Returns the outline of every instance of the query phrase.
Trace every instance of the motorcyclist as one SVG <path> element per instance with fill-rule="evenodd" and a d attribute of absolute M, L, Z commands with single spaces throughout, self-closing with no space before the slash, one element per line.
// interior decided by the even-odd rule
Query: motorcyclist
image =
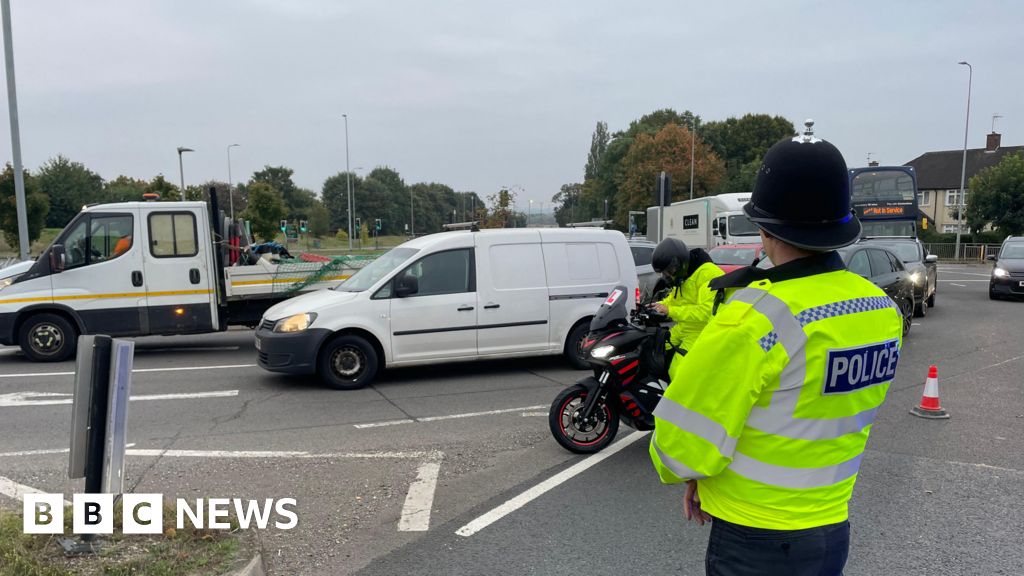
<path fill-rule="evenodd" d="M 725 273 L 713 262 L 707 252 L 700 248 L 689 249 L 683 241 L 676 238 L 666 238 L 658 244 L 652 255 L 652 266 L 672 289 L 666 298 L 651 307 L 659 313 L 668 315 L 675 323 L 670 332 L 670 341 L 672 346 L 683 351 L 691 348 L 711 318 L 715 295 L 708 285 L 711 280 Z"/>

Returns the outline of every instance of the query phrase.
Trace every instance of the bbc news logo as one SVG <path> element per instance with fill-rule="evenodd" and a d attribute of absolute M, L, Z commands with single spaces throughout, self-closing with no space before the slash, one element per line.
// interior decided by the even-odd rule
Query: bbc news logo
<path fill-rule="evenodd" d="M 238 526 L 244 530 L 252 526 L 264 530 L 269 526 L 282 530 L 291 530 L 298 525 L 297 501 L 292 498 L 253 500 L 244 500 L 236 498 L 199 498 L 192 501 L 180 498 L 175 501 L 175 529 L 183 530 L 190 526 L 197 529 L 224 530 L 233 529 L 230 520 L 233 511 Z M 123 494 L 120 499 L 122 514 L 121 530 L 125 534 L 159 534 L 164 532 L 164 499 L 162 494 Z M 73 534 L 112 534 L 114 530 L 114 494 L 74 494 L 71 509 Z M 27 534 L 64 534 L 64 498 L 62 494 L 33 493 L 24 495 L 23 512 L 23 532 Z"/>

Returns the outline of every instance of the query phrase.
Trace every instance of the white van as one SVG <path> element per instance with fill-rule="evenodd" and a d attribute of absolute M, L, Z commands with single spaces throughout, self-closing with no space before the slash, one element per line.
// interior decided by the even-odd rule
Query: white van
<path fill-rule="evenodd" d="M 298 374 L 317 373 L 326 384 L 339 389 L 356 389 L 371 382 L 380 368 L 495 358 L 563 354 L 577 367 L 587 367 L 578 351 L 593 314 L 615 286 L 626 285 L 633 294 L 637 285 L 636 270 L 625 237 L 620 232 L 590 229 L 502 229 L 494 230 L 446 232 L 415 239 L 389 251 L 336 288 L 309 293 L 276 305 L 266 311 L 255 336 L 260 366 L 270 371 Z"/>

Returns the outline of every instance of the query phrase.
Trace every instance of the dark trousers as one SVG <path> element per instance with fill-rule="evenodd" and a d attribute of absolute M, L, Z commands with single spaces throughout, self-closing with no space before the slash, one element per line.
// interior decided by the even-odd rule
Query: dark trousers
<path fill-rule="evenodd" d="M 715 518 L 712 525 L 705 563 L 707 576 L 841 576 L 848 555 L 849 543 L 849 525 L 847 521 L 835 524 L 795 531 L 761 529 L 742 526 Z"/>

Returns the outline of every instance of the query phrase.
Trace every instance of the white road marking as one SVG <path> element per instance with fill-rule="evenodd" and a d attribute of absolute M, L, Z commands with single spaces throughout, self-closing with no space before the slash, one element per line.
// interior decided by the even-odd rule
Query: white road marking
<path fill-rule="evenodd" d="M 29 486 L 18 483 L 5 477 L 0 477 L 0 494 L 7 496 L 13 499 L 21 501 L 26 494 L 44 493 L 42 491 Z M 71 506 L 72 502 L 65 500 L 64 502 L 66 506 Z"/>
<path fill-rule="evenodd" d="M 548 412 L 524 412 L 520 415 L 523 417 L 541 417 L 548 416 Z"/>
<path fill-rule="evenodd" d="M 11 407 L 61 405 L 73 404 L 72 394 L 35 392 L 18 392 L 0 395 L 0 407 Z M 238 396 L 239 390 L 226 390 L 224 391 L 217 391 L 194 393 L 180 393 L 130 396 L 130 401 L 176 400 L 183 399 L 195 399 Z M 35 399 L 37 398 L 51 398 L 49 399 Z M 59 399 L 55 397 L 64 397 Z"/>
<path fill-rule="evenodd" d="M 989 282 L 989 280 L 975 279 L 963 279 L 951 280 L 943 279 L 938 282 L 947 282 L 951 283 L 956 282 Z"/>
<path fill-rule="evenodd" d="M 951 285 L 961 287 L 965 287 L 967 286 L 963 284 L 953 283 L 951 281 Z"/>
<path fill-rule="evenodd" d="M 518 412 L 522 412 L 546 408 L 548 406 L 542 405 L 532 406 L 485 411 L 436 416 L 385 421 L 357 424 L 352 425 L 358 429 L 381 427 L 414 423 L 419 422 L 429 422 L 500 414 Z"/>
<path fill-rule="evenodd" d="M 638 440 L 645 437 L 650 432 L 634 432 L 599 452 L 585 459 L 525 491 L 488 512 L 471 521 L 457 530 L 456 534 L 465 537 L 469 537 L 477 533 L 556 487 L 615 454 Z"/>
<path fill-rule="evenodd" d="M 134 369 L 132 373 L 169 372 L 205 370 L 215 370 L 256 367 L 256 364 L 239 364 L 235 365 L 196 366 L 140 369 Z M 19 378 L 75 375 L 74 371 L 67 371 L 63 372 L 26 373 L 10 374 L 0 374 L 0 378 Z"/>
<path fill-rule="evenodd" d="M 428 531 L 436 486 L 441 462 L 437 460 L 429 460 L 421 464 L 417 472 L 417 477 L 410 486 L 402 510 L 398 526 L 398 531 Z"/>
<path fill-rule="evenodd" d="M 358 429 L 368 428 L 389 426 L 413 423 L 415 422 L 415 420 L 409 419 L 403 419 L 399 420 L 395 420 L 379 422 L 368 423 L 362 424 L 355 424 L 354 427 Z"/>
<path fill-rule="evenodd" d="M 946 270 L 943 272 L 956 275 L 982 276 L 987 278 L 991 276 L 991 274 L 986 274 L 966 272 L 961 272 L 953 270 Z"/>

